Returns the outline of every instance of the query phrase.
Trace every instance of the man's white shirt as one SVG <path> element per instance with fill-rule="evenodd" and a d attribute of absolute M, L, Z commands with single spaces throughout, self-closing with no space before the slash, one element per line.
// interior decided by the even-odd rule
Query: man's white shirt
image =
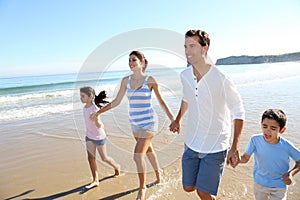
<path fill-rule="evenodd" d="M 229 76 L 215 66 L 211 66 L 209 70 L 198 82 L 193 72 L 193 67 L 191 65 L 181 73 L 181 80 L 183 87 L 183 101 L 187 102 L 188 106 L 188 113 L 185 138 L 185 144 L 191 149 L 197 152 L 204 153 L 213 153 L 222 151 L 229 148 L 229 140 L 231 136 L 231 121 L 234 119 L 245 119 L 245 113 L 242 100 L 235 86 Z"/>

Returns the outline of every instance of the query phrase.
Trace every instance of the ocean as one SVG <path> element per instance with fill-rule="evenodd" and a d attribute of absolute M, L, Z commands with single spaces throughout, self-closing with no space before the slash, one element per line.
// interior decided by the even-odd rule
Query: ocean
<path fill-rule="evenodd" d="M 111 95 L 116 92 L 116 88 L 120 82 L 122 77 L 129 74 L 127 69 L 123 71 L 112 71 L 100 73 L 88 73 L 80 75 L 80 81 L 78 74 L 63 74 L 55 75 L 33 76 L 6 78 L 0 78 L 0 121 L 11 121 L 39 117 L 55 113 L 71 112 L 74 109 L 72 104 L 78 103 L 78 99 L 73 95 L 78 94 L 77 88 L 84 86 L 92 86 L 96 89 L 105 90 Z M 269 102 L 264 98 L 254 107 L 256 108 L 264 105 L 269 106 L 273 105 L 277 107 L 287 106 L 286 99 L 278 102 L 271 101 L 272 98 L 284 99 L 284 93 L 291 89 L 296 93 L 293 96 L 293 102 L 291 106 L 297 104 L 299 96 L 297 96 L 297 81 L 299 80 L 300 72 L 299 63 L 275 63 L 271 64 L 235 65 L 218 66 L 230 75 L 239 89 L 243 98 L 252 102 L 258 98 L 254 95 L 252 99 L 248 97 L 249 92 L 249 88 L 255 90 L 262 91 L 261 95 L 271 98 Z M 167 82 L 163 87 L 173 88 L 171 80 L 167 78 L 167 73 L 172 72 L 171 76 L 179 75 L 180 71 L 185 68 L 177 68 L 175 69 L 149 70 L 149 74 L 162 78 L 162 82 Z M 175 90 L 170 92 L 178 93 L 178 88 L 176 85 Z M 273 88 L 269 87 L 273 84 Z M 256 95 L 260 95 L 256 91 Z"/>
<path fill-rule="evenodd" d="M 93 86 L 97 91 L 106 90 L 110 101 L 116 96 L 122 77 L 129 74 L 129 70 L 122 70 L 79 74 L 69 74 L 0 78 L 0 145 L 2 150 L 0 154 L 0 198 L 3 199 L 17 196 L 21 198 L 50 198 L 54 194 L 65 199 L 91 199 L 103 197 L 113 197 L 110 193 L 118 193 L 121 199 L 133 199 L 134 190 L 126 194 L 121 191 L 130 191 L 130 187 L 137 187 L 137 175 L 128 175 L 134 184 L 130 184 L 127 179 L 122 177 L 118 180 L 109 180 L 104 182 L 116 190 L 109 189 L 102 191 L 80 194 L 80 185 L 88 183 L 90 174 L 85 156 L 84 137 L 84 125 L 82 117 L 82 104 L 79 98 L 79 88 L 85 86 Z M 246 111 L 246 122 L 241 141 L 240 149 L 242 153 L 251 135 L 260 132 L 260 121 L 262 113 L 268 108 L 281 108 L 288 116 L 287 129 L 283 136 L 292 142 L 300 149 L 300 137 L 298 133 L 300 129 L 300 94 L 299 90 L 300 78 L 300 62 L 286 62 L 284 63 L 277 63 L 217 66 L 229 74 L 235 83 L 242 97 Z M 158 189 L 149 188 L 149 199 L 197 199 L 195 194 L 184 193 L 181 188 L 180 175 L 180 158 L 183 146 L 183 134 L 175 135 L 168 131 L 169 122 L 154 97 L 153 103 L 159 123 L 158 124 L 159 132 L 152 142 L 157 151 L 160 164 L 165 170 L 166 185 Z M 111 143 L 107 145 L 108 153 L 123 165 L 123 170 L 129 173 L 134 173 L 135 167 L 131 157 L 134 144 L 131 133 L 127 115 L 127 101 L 125 96 L 123 103 L 117 108 L 104 114 L 102 118 Z M 247 199 L 252 198 L 252 170 L 253 160 L 245 166 L 240 166 L 236 169 L 226 168 L 219 193 L 220 199 Z M 185 67 L 179 68 L 156 68 L 147 70 L 147 74 L 153 75 L 159 84 L 162 95 L 175 115 L 178 111 L 181 99 L 181 85 L 179 75 Z M 295 176 L 296 184 L 289 189 L 289 199 L 300 199 L 300 192 L 295 188 L 299 188 L 300 178 L 299 174 Z M 101 175 L 105 176 L 108 170 L 106 166 Z M 42 182 L 46 179 L 46 183 Z"/>

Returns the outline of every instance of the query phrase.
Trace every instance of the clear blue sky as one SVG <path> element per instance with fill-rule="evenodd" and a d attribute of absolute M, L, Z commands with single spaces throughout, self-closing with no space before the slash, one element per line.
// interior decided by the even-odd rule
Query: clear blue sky
<path fill-rule="evenodd" d="M 183 34 L 190 29 L 202 29 L 209 33 L 211 40 L 210 55 L 215 59 L 221 58 L 233 55 L 261 55 L 291 53 L 300 51 L 300 0 L 251 0 L 247 1 L 233 0 L 220 1 L 216 0 L 207 1 L 201 0 L 180 1 L 172 0 L 168 1 L 158 0 L 134 0 L 130 1 L 120 0 L 92 0 L 0 0 L 0 77 L 36 74 L 52 74 L 77 72 L 82 64 L 92 51 L 102 43 L 114 36 L 132 30 L 144 28 L 158 28 L 172 30 Z"/>

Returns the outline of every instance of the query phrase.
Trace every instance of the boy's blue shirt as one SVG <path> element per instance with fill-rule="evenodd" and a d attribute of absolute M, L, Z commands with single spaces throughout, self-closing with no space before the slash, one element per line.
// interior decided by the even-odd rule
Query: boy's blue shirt
<path fill-rule="evenodd" d="M 290 157 L 295 161 L 300 160 L 300 151 L 290 142 L 284 138 L 280 137 L 280 141 L 276 144 L 270 144 L 265 141 L 263 134 L 258 134 L 252 136 L 246 148 L 246 154 L 251 156 L 254 152 L 254 158 L 255 162 L 254 165 L 253 174 L 255 182 L 266 187 L 275 188 L 285 188 L 287 187 L 281 179 L 282 175 L 288 172 L 289 170 Z"/>

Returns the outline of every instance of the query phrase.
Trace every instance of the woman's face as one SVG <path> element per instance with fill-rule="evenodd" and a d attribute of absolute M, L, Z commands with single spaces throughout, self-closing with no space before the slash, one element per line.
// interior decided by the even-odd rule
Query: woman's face
<path fill-rule="evenodd" d="M 139 60 L 137 56 L 133 55 L 132 54 L 129 58 L 129 66 L 132 71 L 140 70 L 142 69 L 142 65 L 143 63 Z"/>

